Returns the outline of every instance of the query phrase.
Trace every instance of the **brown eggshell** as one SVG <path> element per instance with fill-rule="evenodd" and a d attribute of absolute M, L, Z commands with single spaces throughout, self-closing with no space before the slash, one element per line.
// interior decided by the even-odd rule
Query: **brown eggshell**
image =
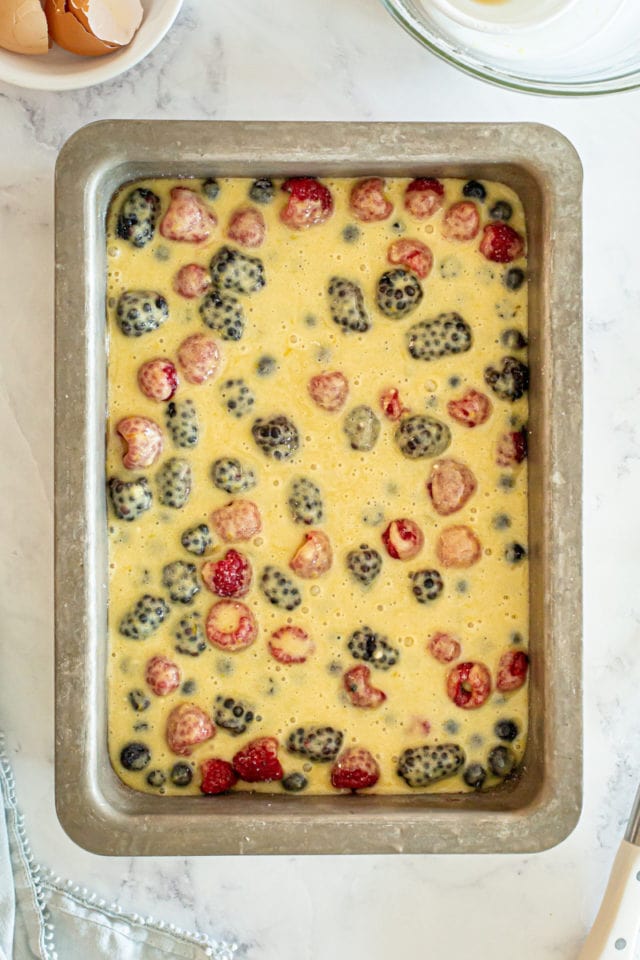
<path fill-rule="evenodd" d="M 68 8 L 77 18 L 85 29 L 94 36 L 104 42 L 121 46 L 127 45 L 132 39 L 141 23 L 143 15 L 143 9 L 139 0 L 68 0 Z"/>
<path fill-rule="evenodd" d="M 118 45 L 105 43 L 88 32 L 73 13 L 65 11 L 65 0 L 45 0 L 45 11 L 50 35 L 53 41 L 61 47 L 73 53 L 88 56 L 101 56 L 112 52 L 118 49 Z"/>
<path fill-rule="evenodd" d="M 39 55 L 47 53 L 49 48 L 49 39 L 46 19 L 39 0 L 0 0 L 0 47 L 20 54 Z"/>

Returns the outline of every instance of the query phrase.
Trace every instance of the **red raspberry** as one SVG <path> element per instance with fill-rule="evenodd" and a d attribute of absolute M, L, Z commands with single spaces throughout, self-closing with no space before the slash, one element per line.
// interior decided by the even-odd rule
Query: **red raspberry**
<path fill-rule="evenodd" d="M 237 783 L 238 779 L 231 764 L 222 759 L 216 758 L 211 758 L 206 760 L 200 765 L 201 777 L 201 781 L 200 788 L 203 793 L 209 795 L 215 795 L 223 793 L 227 791 Z"/>
<path fill-rule="evenodd" d="M 292 625 L 288 625 L 280 628 L 273 633 L 268 643 L 269 650 L 272 656 L 279 662 L 287 665 L 304 663 L 315 652 L 315 645 L 309 636 L 302 628 Z"/>
<path fill-rule="evenodd" d="M 216 373 L 220 364 L 220 351 L 215 340 L 200 333 L 191 335 L 183 341 L 178 349 L 178 359 L 184 371 L 185 378 L 191 383 L 200 385 Z"/>
<path fill-rule="evenodd" d="M 352 189 L 350 196 L 350 208 L 354 215 L 363 222 L 372 222 L 386 220 L 393 211 L 393 205 L 384 194 L 385 181 L 381 178 L 373 177 L 358 181 Z"/>
<path fill-rule="evenodd" d="M 290 568 L 299 576 L 306 579 L 315 579 L 325 574 L 331 567 L 333 558 L 331 544 L 326 534 L 318 530 L 312 530 L 305 534 L 305 539 L 292 558 L 289 564 Z"/>
<path fill-rule="evenodd" d="M 427 219 L 434 215 L 442 206 L 445 191 L 444 186 L 439 180 L 432 178 L 415 178 L 406 188 L 404 201 L 405 207 L 416 219 Z"/>
<path fill-rule="evenodd" d="M 188 299 L 200 297 L 207 293 L 211 287 L 211 281 L 209 273 L 204 267 L 196 264 L 187 264 L 179 270 L 174 280 L 174 290 L 180 295 Z"/>
<path fill-rule="evenodd" d="M 327 373 L 322 373 L 314 376 L 309 380 L 308 389 L 311 398 L 319 407 L 330 412 L 334 412 L 340 409 L 344 404 L 348 395 L 349 387 L 346 377 L 338 371 Z"/>
<path fill-rule="evenodd" d="M 259 509 L 254 502 L 241 499 L 230 502 L 212 513 L 211 517 L 212 523 L 219 537 L 226 542 L 241 541 L 249 540 L 261 530 L 262 526 Z"/>
<path fill-rule="evenodd" d="M 433 263 L 433 254 L 429 247 L 420 241 L 406 238 L 394 241 L 389 247 L 387 256 L 390 264 L 399 264 L 414 272 L 418 277 L 425 279 L 431 271 Z"/>
<path fill-rule="evenodd" d="M 166 731 L 166 738 L 169 748 L 175 753 L 181 756 L 190 756 L 193 747 L 214 737 L 216 733 L 216 729 L 210 717 L 200 708 L 194 704 L 185 702 L 180 704 L 173 709 L 167 718 Z"/>
<path fill-rule="evenodd" d="M 236 210 L 231 216 L 227 230 L 227 236 L 238 244 L 248 248 L 257 248 L 264 242 L 266 231 L 266 227 L 263 215 L 256 207 L 247 206 Z"/>
<path fill-rule="evenodd" d="M 524 461 L 527 456 L 527 436 L 524 430 L 514 432 L 506 433 L 498 441 L 496 453 L 496 463 L 500 466 L 504 467 L 517 465 Z"/>
<path fill-rule="evenodd" d="M 466 465 L 450 459 L 442 459 L 435 462 L 426 486 L 434 508 L 439 515 L 446 516 L 456 512 L 464 507 L 477 488 L 475 476 Z"/>
<path fill-rule="evenodd" d="M 523 237 L 509 225 L 502 222 L 494 222 L 485 226 L 479 248 L 481 253 L 490 261 L 498 263 L 507 263 L 517 259 L 523 255 L 525 246 Z"/>
<path fill-rule="evenodd" d="M 209 590 L 221 597 L 240 597 L 245 595 L 250 588 L 252 577 L 252 570 L 250 562 L 245 556 L 234 549 L 229 549 L 221 560 L 205 562 L 201 571 L 202 579 Z"/>
<path fill-rule="evenodd" d="M 175 395 L 178 385 L 178 377 L 176 368 L 170 360 L 163 358 L 159 358 L 144 363 L 139 369 L 137 377 L 139 386 L 142 393 L 149 398 L 159 401 L 168 401 Z"/>
<path fill-rule="evenodd" d="M 123 464 L 127 469 L 138 470 L 151 466 L 161 455 L 164 445 L 162 430 L 155 421 L 148 418 L 137 416 L 121 419 L 116 426 L 116 431 L 123 439 L 128 447 L 123 455 Z"/>
<path fill-rule="evenodd" d="M 503 692 L 509 692 L 518 689 L 523 686 L 526 681 L 528 671 L 529 661 L 527 654 L 522 651 L 517 651 L 509 650 L 501 656 L 498 667 L 497 680 L 497 689 Z"/>
<path fill-rule="evenodd" d="M 472 566 L 481 558 L 481 544 L 477 536 L 468 526 L 463 525 L 449 526 L 442 530 L 436 544 L 436 553 L 442 565 L 446 567 L 465 568 Z"/>
<path fill-rule="evenodd" d="M 378 764 L 370 752 L 360 746 L 346 750 L 341 754 L 333 765 L 331 771 L 331 783 L 334 788 L 356 790 L 369 788 L 375 785 L 379 780 L 380 772 Z"/>
<path fill-rule="evenodd" d="M 458 640 L 449 634 L 437 632 L 428 640 L 428 649 L 432 656 L 438 661 L 442 663 L 448 663 L 459 658 L 461 654 L 461 646 Z"/>
<path fill-rule="evenodd" d="M 207 637 L 211 644 L 226 651 L 233 652 L 243 649 L 251 645 L 257 637 L 258 629 L 256 622 L 252 613 L 246 605 L 236 600 L 226 599 L 219 601 L 212 606 L 207 617 L 205 628 Z"/>
<path fill-rule="evenodd" d="M 302 229 L 323 223 L 331 216 L 333 209 L 333 199 L 329 189 L 314 178 L 307 177 L 289 178 L 282 185 L 282 190 L 289 193 L 290 197 L 286 206 L 280 213 L 280 217 L 283 222 L 294 229 Z"/>
<path fill-rule="evenodd" d="M 424 536 L 420 528 L 414 521 L 404 518 L 391 521 L 381 536 L 389 556 L 395 559 L 408 560 L 416 556 L 422 548 L 424 543 Z"/>
<path fill-rule="evenodd" d="M 386 699 L 386 693 L 370 685 L 370 669 L 364 665 L 358 665 L 348 670 L 344 675 L 344 687 L 351 702 L 355 706 L 365 708 L 375 708 L 381 705 Z"/>
<path fill-rule="evenodd" d="M 206 206 L 198 195 L 188 188 L 180 187 L 174 187 L 171 191 L 171 199 L 169 207 L 160 224 L 160 232 L 165 238 L 177 241 L 196 243 L 205 241 L 209 238 L 217 224 L 217 220 L 215 216 Z"/>
<path fill-rule="evenodd" d="M 180 670 L 177 664 L 165 657 L 159 655 L 151 658 L 147 663 L 145 673 L 145 678 L 153 693 L 159 696 L 165 696 L 169 694 L 179 687 L 181 679 Z"/>
<path fill-rule="evenodd" d="M 403 405 L 400 399 L 399 392 L 396 388 L 387 388 L 380 394 L 380 402 L 382 410 L 386 417 L 392 421 L 396 421 L 400 419 L 403 414 L 410 412 L 408 408 Z"/>
<path fill-rule="evenodd" d="M 442 233 L 446 240 L 464 242 L 472 240 L 478 234 L 480 226 L 480 219 L 476 205 L 470 201 L 461 201 L 454 204 L 445 212 L 442 223 Z"/>
<path fill-rule="evenodd" d="M 450 416 L 462 425 L 472 428 L 486 422 L 491 414 L 492 406 L 490 399 L 484 393 L 471 389 L 459 399 L 448 401 L 447 410 Z"/>
<path fill-rule="evenodd" d="M 447 693 L 450 699 L 458 706 L 464 709 L 474 709 L 480 707 L 487 699 L 491 691 L 491 674 L 485 665 L 479 662 L 464 662 L 453 668 L 447 678 Z"/>
<path fill-rule="evenodd" d="M 278 740 L 273 737 L 262 737 L 252 741 L 233 756 L 232 763 L 234 769 L 239 778 L 249 783 L 273 781 L 282 779 L 284 774 L 283 769 L 277 756 L 278 746 Z"/>

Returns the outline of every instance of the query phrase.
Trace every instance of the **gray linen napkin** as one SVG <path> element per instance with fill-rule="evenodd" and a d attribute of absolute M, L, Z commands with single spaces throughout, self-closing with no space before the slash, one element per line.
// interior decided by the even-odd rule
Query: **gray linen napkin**
<path fill-rule="evenodd" d="M 34 861 L 26 835 L 23 818 L 16 805 L 14 776 L 4 750 L 4 737 L 0 733 L 0 790 L 3 802 L 3 814 L 0 818 L 0 960 L 102 960 L 166 960 L 171 957 L 183 960 L 238 960 L 238 943 L 215 943 L 206 936 L 180 930 L 173 925 L 123 913 L 117 905 L 109 906 L 95 896 L 41 868 Z"/>

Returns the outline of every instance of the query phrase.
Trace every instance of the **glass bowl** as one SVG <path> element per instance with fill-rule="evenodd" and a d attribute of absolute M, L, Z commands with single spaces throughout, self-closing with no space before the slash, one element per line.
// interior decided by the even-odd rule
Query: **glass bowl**
<path fill-rule="evenodd" d="M 445 13 L 446 4 L 438 0 L 381 0 L 386 9 L 415 38 L 439 57 L 470 74 L 500 86 L 520 91 L 548 95 L 580 96 L 617 92 L 640 87 L 640 0 L 574 0 L 552 18 L 536 25 L 516 27 L 487 20 L 474 26 L 465 25 L 464 19 Z M 484 9 L 496 11 L 496 5 L 472 2 L 481 21 Z M 499 6 L 508 7 L 508 0 Z"/>

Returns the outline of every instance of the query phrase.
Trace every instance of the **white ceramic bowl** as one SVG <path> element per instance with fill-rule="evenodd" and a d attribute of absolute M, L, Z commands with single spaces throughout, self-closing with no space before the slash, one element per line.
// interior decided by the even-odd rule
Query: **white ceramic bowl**
<path fill-rule="evenodd" d="M 184 0 L 141 0 L 144 11 L 142 24 L 130 44 L 113 53 L 100 57 L 84 57 L 72 54 L 54 45 L 48 54 L 40 56 L 24 56 L 0 49 L 0 80 L 20 87 L 56 91 L 71 90 L 95 85 L 113 78 L 135 65 L 151 52 L 164 37 L 172 25 Z"/>

